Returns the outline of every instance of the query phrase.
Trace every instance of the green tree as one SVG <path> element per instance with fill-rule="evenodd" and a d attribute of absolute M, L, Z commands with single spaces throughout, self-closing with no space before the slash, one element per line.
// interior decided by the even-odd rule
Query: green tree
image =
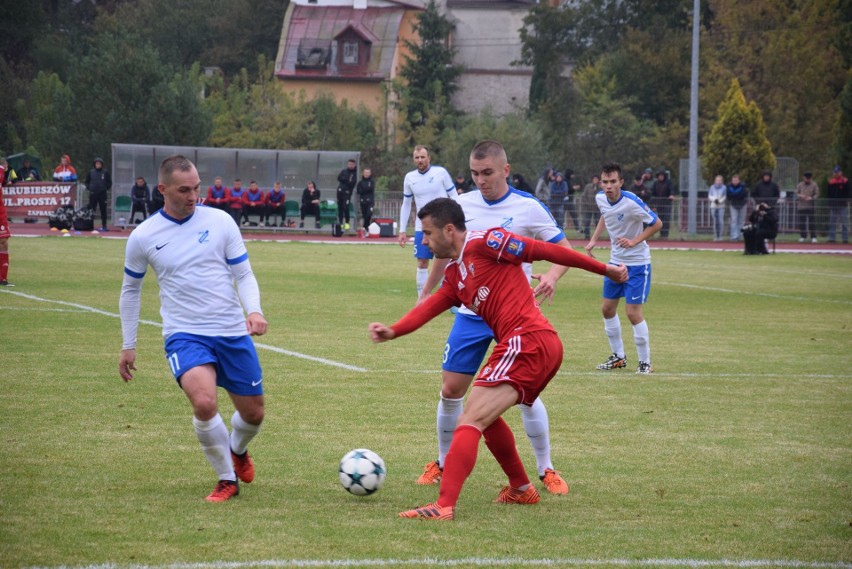
<path fill-rule="evenodd" d="M 774 169 L 776 162 L 770 143 L 766 136 L 766 127 L 760 110 L 754 101 L 747 102 L 738 81 L 733 79 L 725 99 L 718 109 L 718 119 L 704 141 L 702 166 L 704 179 L 711 179 L 719 173 L 727 178 L 736 172 L 748 184 L 754 184 L 764 170 Z"/>
<path fill-rule="evenodd" d="M 18 99 L 17 104 L 25 137 L 36 154 L 47 159 L 58 159 L 66 150 L 66 134 L 74 127 L 68 121 L 74 107 L 73 93 L 61 80 L 55 72 L 39 72 L 30 89 L 31 93 L 28 100 Z"/>
<path fill-rule="evenodd" d="M 852 171 L 852 73 L 849 73 L 846 84 L 840 98 L 840 114 L 835 133 L 834 144 L 834 157 L 837 164 L 841 165 L 844 172 Z"/>
<path fill-rule="evenodd" d="M 462 68 L 454 63 L 455 50 L 448 46 L 448 39 L 453 28 L 452 23 L 440 13 L 435 0 L 430 0 L 423 12 L 419 14 L 413 27 L 419 38 L 418 42 L 406 40 L 405 44 L 412 56 L 406 55 L 399 74 L 403 81 L 395 86 L 401 102 L 400 108 L 407 124 L 414 130 L 431 122 L 432 127 L 442 130 L 443 121 L 454 113 L 449 101 L 458 88 L 458 79 Z"/>

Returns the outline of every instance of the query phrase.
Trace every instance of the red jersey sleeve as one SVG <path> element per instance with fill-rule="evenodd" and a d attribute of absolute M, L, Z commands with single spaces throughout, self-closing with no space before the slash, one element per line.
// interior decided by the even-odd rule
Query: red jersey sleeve
<path fill-rule="evenodd" d="M 562 266 L 579 268 L 602 275 L 606 275 L 606 265 L 586 255 L 581 254 L 568 247 L 557 244 L 537 240 L 510 233 L 500 228 L 494 228 L 486 232 L 480 251 L 486 251 L 499 262 L 505 262 L 513 264 L 528 263 L 539 260 L 546 260 Z"/>
<path fill-rule="evenodd" d="M 394 332 L 395 337 L 399 337 L 413 332 L 438 315 L 458 304 L 458 300 L 446 286 L 441 286 L 436 292 L 425 301 L 412 309 L 397 322 L 390 327 Z"/>

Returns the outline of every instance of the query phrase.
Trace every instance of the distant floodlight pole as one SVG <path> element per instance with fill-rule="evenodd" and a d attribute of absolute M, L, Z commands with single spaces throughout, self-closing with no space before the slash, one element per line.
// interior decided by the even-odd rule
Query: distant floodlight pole
<path fill-rule="evenodd" d="M 699 81 L 699 34 L 700 12 L 700 0 L 693 0 L 692 60 L 691 65 L 690 128 L 688 178 L 689 176 L 688 197 L 688 235 L 697 235 L 697 209 L 698 187 L 698 103 Z"/>

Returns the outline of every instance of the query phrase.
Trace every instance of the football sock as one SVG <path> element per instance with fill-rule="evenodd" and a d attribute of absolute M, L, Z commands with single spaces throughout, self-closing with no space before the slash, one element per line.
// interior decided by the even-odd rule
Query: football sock
<path fill-rule="evenodd" d="M 236 476 L 234 471 L 229 449 L 229 438 L 228 429 L 218 412 L 213 418 L 207 421 L 201 421 L 193 416 L 193 425 L 202 449 L 207 459 L 216 472 L 219 480 L 236 481 Z"/>
<path fill-rule="evenodd" d="M 482 435 L 481 431 L 475 426 L 467 424 L 457 426 L 443 472 L 437 503 L 440 507 L 454 507 L 457 503 L 463 484 L 472 471 L 476 463 L 479 441 Z"/>
<path fill-rule="evenodd" d="M 649 333 L 648 327 L 646 321 L 643 321 L 633 326 L 633 333 L 639 361 L 650 363 L 650 356 Z"/>
<path fill-rule="evenodd" d="M 522 405 L 517 405 L 521 412 L 524 427 L 528 438 L 532 446 L 536 459 L 538 476 L 543 476 L 548 468 L 552 469 L 550 441 L 549 438 L 549 419 L 547 411 L 542 401 L 538 397 L 534 402 L 532 406 Z"/>
<path fill-rule="evenodd" d="M 608 338 L 611 350 L 614 353 L 619 357 L 624 357 L 625 353 L 622 338 L 620 320 L 617 314 L 615 316 L 609 319 L 604 318 L 605 332 Z"/>
<path fill-rule="evenodd" d="M 487 446 L 496 459 L 507 476 L 511 487 L 525 491 L 530 482 L 516 448 L 514 436 L 511 429 L 502 417 L 498 417 L 496 421 L 482 432 Z"/>
<path fill-rule="evenodd" d="M 0 253 L 0 280 L 7 280 L 9 265 L 9 252 L 5 251 Z"/>
<path fill-rule="evenodd" d="M 438 459 L 439 465 L 443 466 L 446 456 L 449 451 L 458 419 L 463 409 L 463 402 L 464 398 L 452 399 L 441 396 L 438 404 L 437 413 Z"/>
<path fill-rule="evenodd" d="M 244 454 L 251 440 L 256 436 L 262 425 L 254 425 L 246 422 L 241 416 L 239 411 L 235 411 L 231 420 L 231 425 L 232 431 L 230 437 L 230 448 L 235 454 L 240 455 Z"/>
<path fill-rule="evenodd" d="M 424 269 L 418 268 L 416 271 L 416 279 L 417 293 L 418 297 L 419 297 L 426 282 L 427 281 L 429 272 L 428 269 Z"/>

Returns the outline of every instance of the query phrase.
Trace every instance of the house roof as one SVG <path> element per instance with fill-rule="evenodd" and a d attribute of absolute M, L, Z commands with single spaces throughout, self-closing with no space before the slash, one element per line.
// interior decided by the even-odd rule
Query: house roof
<path fill-rule="evenodd" d="M 390 74 L 402 19 L 409 3 L 394 1 L 386 7 L 370 7 L 362 9 L 354 9 L 351 4 L 347 6 L 291 4 L 292 14 L 281 59 L 276 64 L 276 76 L 286 79 L 318 78 L 377 81 L 387 78 Z M 371 43 L 371 53 L 368 66 L 353 77 L 351 73 L 344 74 L 337 68 L 335 39 L 349 27 L 364 40 Z M 315 51 L 321 51 L 328 64 L 307 68 L 303 65 L 297 67 L 301 45 L 303 57 L 306 47 Z"/>
<path fill-rule="evenodd" d="M 447 8 L 485 8 L 489 9 L 512 8 L 528 8 L 538 3 L 538 0 L 447 0 Z"/>

